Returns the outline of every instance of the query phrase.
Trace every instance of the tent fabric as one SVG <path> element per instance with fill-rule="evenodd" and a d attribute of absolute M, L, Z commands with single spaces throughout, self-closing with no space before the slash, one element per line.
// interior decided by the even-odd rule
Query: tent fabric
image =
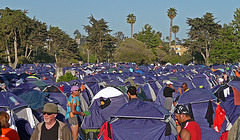
<path fill-rule="evenodd" d="M 28 126 L 29 130 L 33 130 L 37 122 L 32 113 L 31 109 L 29 108 L 27 103 L 26 103 L 21 99 L 15 95 L 11 93 L 7 92 L 1 92 L 0 95 L 0 110 L 3 110 L 8 112 L 10 117 L 10 122 L 11 128 L 16 129 L 17 127 L 15 121 L 19 119 L 25 119 L 27 123 L 28 121 Z M 22 133 L 19 133 L 20 136 L 22 136 Z"/>
<path fill-rule="evenodd" d="M 0 92 L 0 107 L 4 107 L 4 108 L 6 107 L 10 109 L 11 110 L 21 107 L 26 106 L 28 106 L 28 104 L 26 103 L 21 99 L 15 95 L 9 92 Z"/>
<path fill-rule="evenodd" d="M 20 98 L 26 102 L 31 108 L 37 110 L 35 109 L 43 108 L 45 99 L 49 94 L 44 92 L 41 92 L 36 90 L 32 90 L 32 91 L 27 92 L 18 96 Z"/>
<path fill-rule="evenodd" d="M 113 87 L 107 87 L 101 90 L 93 97 L 92 101 L 101 97 L 108 98 L 119 96 L 123 94 L 121 91 Z"/>
<path fill-rule="evenodd" d="M 234 92 L 233 88 L 234 89 L 237 90 L 236 88 L 226 85 L 221 85 L 220 87 L 219 85 L 217 90 L 213 92 L 215 96 L 216 95 L 217 96 L 221 103 L 220 104 L 221 107 L 225 110 L 226 114 L 226 116 L 228 116 L 230 122 L 233 124 L 237 119 L 239 117 L 240 107 L 239 105 L 235 105 Z"/>
<path fill-rule="evenodd" d="M 164 107 L 151 102 L 139 101 L 135 101 L 137 102 L 131 102 L 125 105 L 118 110 L 119 111 L 115 113 L 111 116 L 113 117 L 130 118 L 145 118 L 160 119 L 164 119 L 169 113 Z"/>
<path fill-rule="evenodd" d="M 216 106 L 215 102 L 217 98 L 210 93 L 217 91 L 219 87 L 218 88 L 215 78 L 225 72 L 233 78 L 234 76 L 234 70 L 239 68 L 239 64 L 223 65 L 215 65 L 210 67 L 201 65 L 190 64 L 189 66 L 184 66 L 180 64 L 173 65 L 167 64 L 165 66 L 153 65 L 139 66 L 133 63 L 113 63 L 85 64 L 81 65 L 77 64 L 73 64 L 72 67 L 64 67 L 62 71 L 78 71 L 79 73 L 76 79 L 69 82 L 63 82 L 55 83 L 54 75 L 56 67 L 56 64 L 22 64 L 17 66 L 17 69 L 13 69 L 6 65 L 1 65 L 0 73 L 5 73 L 0 75 L 0 80 L 4 81 L 7 86 L 7 91 L 11 91 L 14 95 L 21 96 L 26 96 L 30 92 L 41 89 L 42 89 L 46 84 L 49 96 L 43 102 L 55 102 L 64 112 L 66 97 L 71 94 L 70 90 L 72 85 L 78 84 L 79 85 L 83 83 L 86 88 L 82 93 L 80 97 L 83 102 L 81 102 L 81 109 L 85 111 L 90 107 L 94 108 L 94 105 L 99 108 L 100 100 L 98 93 L 102 89 L 108 86 L 114 87 L 121 90 L 123 93 L 117 97 L 110 93 L 112 96 L 103 96 L 104 100 L 110 100 L 111 104 L 105 108 L 100 110 L 96 109 L 92 109 L 95 115 L 90 115 L 93 122 L 89 121 L 89 123 L 95 123 L 92 125 L 87 124 L 88 128 L 100 128 L 101 124 L 115 114 L 120 105 L 116 108 L 108 111 L 107 109 L 112 107 L 115 98 L 123 97 L 126 98 L 126 94 L 127 86 L 134 83 L 141 91 L 144 95 L 144 100 L 151 101 L 155 101 L 160 107 L 164 102 L 164 98 L 162 95 L 165 84 L 164 85 L 164 80 L 172 80 L 173 86 L 177 89 L 184 82 L 188 84 L 189 91 L 183 94 L 178 101 L 178 103 L 191 105 L 195 120 L 200 119 L 204 124 L 200 127 L 207 131 L 210 125 L 205 118 L 207 107 L 207 103 L 212 99 L 213 109 L 215 112 Z M 240 91 L 240 79 L 235 78 L 228 83 L 230 89 L 226 97 L 224 95 L 225 89 L 219 89 L 224 98 L 217 97 L 221 101 L 220 105 L 226 113 L 226 118 L 228 118 L 231 123 L 235 122 L 239 115 L 239 105 L 235 105 L 234 102 L 239 104 L 238 99 L 235 99 L 239 92 L 232 92 L 234 88 L 238 91 Z M 139 119 L 154 120 L 163 120 L 168 114 L 162 112 L 160 117 L 149 112 L 143 112 L 137 111 L 128 113 L 128 111 L 122 112 L 117 118 L 123 121 L 123 117 L 131 117 L 127 119 L 137 122 L 136 117 Z M 160 110 L 148 104 L 138 104 L 135 109 L 142 106 L 148 106 L 148 110 L 152 109 L 155 113 Z M 222 126 L 220 132 L 224 131 L 226 121 L 224 121 Z M 29 97 L 23 97 L 26 99 L 41 97 L 29 95 Z M 124 81 L 130 78 L 132 78 L 131 82 L 124 83 Z M 179 94 L 178 92 L 173 94 L 174 100 Z M 130 110 L 135 108 L 132 105 L 128 104 Z M 126 101 L 125 98 L 121 105 L 125 106 Z M 214 128 L 211 128 L 210 132 L 206 132 L 210 135 Z M 15 97 L 14 96 L 13 103 L 19 105 L 18 102 L 14 101 Z M 25 104 L 35 108 L 32 103 L 30 104 Z M 199 112 L 205 112 L 203 113 L 198 116 Z M 213 72 L 211 68 L 218 71 Z M 1 110 L 6 110 L 6 108 L 1 108 Z M 61 91 L 58 89 L 61 85 Z M 98 124 L 95 121 L 100 120 Z M 152 139 L 150 136 L 146 139 Z M 214 132 L 214 136 L 218 137 Z M 165 139 L 160 137 L 157 139 Z M 108 73 L 110 72 L 117 72 L 115 73 Z M 117 130 L 113 127 L 114 131 Z M 42 80 L 46 78 L 48 80 Z M 3 104 L 6 101 L 2 101 Z M 96 124 L 97 127 L 93 126 Z M 214 111 L 213 118 L 215 113 Z"/>
<path fill-rule="evenodd" d="M 94 101 L 91 105 L 88 110 L 89 111 L 91 115 L 85 117 L 81 127 L 83 128 L 81 129 L 99 129 L 105 121 L 107 121 L 113 113 L 114 113 L 121 107 L 125 104 L 127 103 L 126 97 L 123 94 L 118 96 L 108 98 L 104 98 L 106 101 L 106 99 L 110 99 L 111 101 L 110 105 L 103 109 L 101 109 L 101 102 L 99 98 L 94 100 Z"/>
<path fill-rule="evenodd" d="M 143 119 L 129 119 L 123 120 L 125 119 L 120 119 L 115 122 L 111 123 L 112 124 L 113 132 L 113 139 L 116 140 L 124 140 L 122 139 L 129 140 L 135 140 L 133 139 L 140 140 L 174 140 L 177 138 L 172 134 L 169 136 L 165 136 L 165 133 L 166 123 L 163 122 L 159 120 Z M 103 140 L 102 136 L 99 140 Z"/>
<path fill-rule="evenodd" d="M 89 111 L 91 115 L 85 117 L 81 127 L 83 128 L 81 129 L 97 129 L 101 127 L 104 122 L 108 120 L 110 116 L 114 113 L 121 107 L 128 102 L 127 98 L 122 92 L 115 88 L 111 87 L 106 87 L 97 93 L 94 97 L 90 106 L 88 110 Z M 101 108 L 102 102 L 101 104 L 102 98 L 105 100 L 110 100 L 110 104 L 106 107 L 105 108 Z"/>
<path fill-rule="evenodd" d="M 109 123 L 112 125 L 113 137 L 114 140 L 133 139 L 144 140 L 148 139 L 155 140 L 171 140 L 176 139 L 172 132 L 169 136 L 165 136 L 166 124 L 166 122 L 164 122 L 164 116 L 168 116 L 169 112 L 161 106 L 156 105 L 155 103 L 140 101 L 135 101 L 137 102 L 132 102 L 127 104 L 122 107 L 113 115 L 111 116 L 115 118 Z M 104 138 L 100 137 L 100 140 Z"/>
<path fill-rule="evenodd" d="M 30 82 L 40 88 L 42 91 L 47 85 L 45 82 L 41 81 L 32 81 L 34 82 Z"/>
<path fill-rule="evenodd" d="M 188 92 L 183 93 L 183 96 L 182 94 L 178 101 L 179 104 L 197 103 L 198 102 L 206 101 L 208 102 L 210 100 L 215 100 L 217 99 L 216 96 L 215 96 L 207 90 L 205 89 L 194 88 L 196 89 L 193 89 L 186 91 Z"/>
<path fill-rule="evenodd" d="M 201 75 L 196 75 L 192 80 L 193 83 L 195 87 L 200 88 L 204 88 L 208 90 L 212 89 L 211 88 L 211 87 L 210 83 L 206 77 L 207 76 Z"/>
<path fill-rule="evenodd" d="M 180 97 L 178 101 L 178 104 L 182 104 L 186 105 L 191 104 L 192 108 L 193 115 L 196 122 L 200 125 L 201 131 L 201 138 L 204 139 L 212 139 L 216 140 L 220 138 L 221 134 L 221 133 L 225 132 L 227 124 L 227 120 L 225 120 L 221 126 L 221 130 L 219 130 L 219 133 L 214 130 L 212 126 L 210 128 L 209 125 L 208 121 L 205 117 L 208 110 L 209 100 L 213 101 L 212 108 L 213 106 L 214 113 L 213 118 L 215 117 L 217 105 L 215 104 L 216 100 L 216 96 L 215 96 L 205 89 L 201 89 L 197 88 L 195 89 L 193 89 L 186 92 L 181 96 Z"/>
<path fill-rule="evenodd" d="M 12 89 L 12 93 L 18 96 L 33 89 L 37 87 L 35 84 L 29 83 L 25 83 L 21 84 L 18 86 Z"/>

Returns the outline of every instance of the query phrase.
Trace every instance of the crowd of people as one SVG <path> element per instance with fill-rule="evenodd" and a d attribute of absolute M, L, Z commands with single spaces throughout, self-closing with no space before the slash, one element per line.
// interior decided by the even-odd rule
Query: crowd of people
<path fill-rule="evenodd" d="M 45 140 L 49 139 L 54 140 L 60 139 L 67 140 L 77 140 L 78 138 L 79 123 L 77 118 L 77 114 L 83 116 L 87 115 L 80 111 L 80 103 L 78 97 L 82 90 L 77 86 L 73 86 L 71 89 L 72 93 L 68 98 L 67 107 L 65 118 L 70 126 L 70 130 L 66 124 L 56 119 L 57 115 L 59 112 L 57 105 L 53 103 L 48 103 L 44 105 L 42 112 L 44 121 L 38 124 L 35 129 L 31 137 L 31 140 Z M 181 105 L 177 105 L 174 112 L 176 123 L 176 127 L 178 134 L 177 140 L 184 139 L 188 139 L 201 140 L 201 130 L 198 124 L 190 117 L 188 107 Z M 2 129 L 1 135 L 1 139 L 19 140 L 18 133 L 13 129 L 9 128 L 8 119 L 9 121 L 9 115 L 3 110 L 0 114 L 0 120 Z M 169 80 L 165 89 L 164 90 L 164 95 L 166 98 L 164 107 L 170 110 L 172 106 L 173 99 L 168 99 L 172 97 L 172 93 L 177 91 Z M 135 86 L 130 86 L 127 91 L 127 94 L 130 102 L 141 101 L 143 100 L 137 97 L 137 90 Z M 182 86 L 183 91 L 185 92 L 188 90 L 186 82 Z M 178 90 L 181 92 L 181 89 Z"/>
<path fill-rule="evenodd" d="M 31 137 L 31 140 L 53 140 L 57 139 L 70 140 L 77 140 L 78 138 L 79 127 L 78 115 L 86 116 L 86 114 L 80 111 L 80 101 L 78 97 L 81 93 L 82 89 L 77 86 L 71 86 L 71 94 L 68 99 L 67 104 L 67 108 L 65 118 L 70 126 L 70 130 L 66 123 L 64 123 L 56 119 L 58 112 L 59 114 L 58 106 L 53 103 L 48 103 L 44 105 L 42 112 L 44 121 L 39 123 L 36 127 Z M 176 121 L 177 140 L 201 140 L 201 129 L 198 123 L 195 122 L 191 116 L 190 112 L 188 107 L 183 105 L 177 105 L 178 100 L 180 96 L 189 90 L 187 83 L 182 83 L 181 88 L 176 89 L 171 81 L 167 80 L 165 83 L 166 85 L 163 91 L 163 96 L 165 97 L 164 104 L 164 108 L 169 111 L 174 109 L 173 113 Z M 9 115 L 5 110 L 0 113 L 0 123 L 1 128 L 0 135 L 0 140 L 3 139 L 18 140 L 20 139 L 17 132 L 13 129 L 9 128 Z M 134 86 L 130 86 L 127 91 L 127 95 L 130 103 L 137 101 L 143 101 L 137 95 L 137 88 Z M 222 76 L 216 77 L 218 84 L 224 84 L 229 82 L 229 76 L 224 72 Z M 6 86 L 4 82 L 0 81 L 0 91 L 6 91 Z M 178 92 L 181 93 L 174 100 L 173 95 Z M 79 73 L 76 73 L 76 76 L 79 76 Z"/>

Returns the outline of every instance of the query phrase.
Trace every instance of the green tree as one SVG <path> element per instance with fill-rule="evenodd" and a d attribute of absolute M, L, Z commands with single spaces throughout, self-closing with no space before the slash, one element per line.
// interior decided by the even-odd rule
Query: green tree
<path fill-rule="evenodd" d="M 85 42 L 87 43 L 84 43 L 80 49 L 83 59 L 84 62 L 91 63 L 96 63 L 97 61 L 97 60 L 96 56 L 92 53 L 91 52 L 90 50 L 91 46 L 89 42 Z"/>
<path fill-rule="evenodd" d="M 184 52 L 180 57 L 180 63 L 186 65 L 187 65 L 192 62 L 192 58 L 191 54 L 187 51 L 188 52 Z"/>
<path fill-rule="evenodd" d="M 43 23 L 39 21 L 34 18 L 31 22 L 30 27 L 29 33 L 25 36 L 27 37 L 25 42 L 21 44 L 24 46 L 26 46 L 25 49 L 25 53 L 24 57 L 27 59 L 30 59 L 30 57 L 33 51 L 35 51 L 35 57 L 37 58 L 32 58 L 36 61 L 34 62 L 37 62 L 38 58 L 37 50 L 41 49 L 45 49 L 42 47 L 45 46 L 47 42 L 46 40 L 47 38 L 47 27 L 46 23 Z"/>
<path fill-rule="evenodd" d="M 219 23 L 214 21 L 215 19 L 212 13 L 206 13 L 203 17 L 199 18 L 198 17 L 193 19 L 189 18 L 187 19 L 187 23 L 190 27 L 188 34 L 189 38 L 188 39 L 188 44 L 191 44 L 187 47 L 192 47 L 189 49 L 194 49 L 194 51 L 198 52 L 202 55 L 203 59 L 204 57 L 205 65 L 209 65 L 209 58 L 210 52 L 213 46 L 213 40 L 214 40 L 219 37 L 218 32 L 221 27 L 221 25 L 217 24 Z"/>
<path fill-rule="evenodd" d="M 77 47 L 78 47 L 75 41 L 71 38 L 63 31 L 57 27 L 54 27 L 50 26 L 48 33 L 48 52 L 54 56 L 57 67 L 56 72 L 56 79 L 57 81 L 59 77 L 63 75 L 63 67 L 68 66 L 70 66 L 71 60 L 72 59 L 78 59 L 76 55 L 77 54 L 76 50 L 78 50 Z"/>
<path fill-rule="evenodd" d="M 74 34 L 76 40 L 76 38 L 81 38 L 81 34 L 79 30 L 77 29 L 76 29 L 73 34 Z"/>
<path fill-rule="evenodd" d="M 156 30 L 152 30 L 152 27 L 148 24 L 147 23 L 144 27 L 143 29 L 142 27 L 142 31 L 135 34 L 134 33 L 134 38 L 145 43 L 148 48 L 154 48 L 159 46 L 162 41 L 161 42 L 161 38 L 162 34 L 159 32 L 154 31 Z"/>
<path fill-rule="evenodd" d="M 163 63 L 165 62 L 168 55 L 167 54 L 167 53 L 158 47 L 156 48 L 155 48 L 153 53 L 154 53 L 156 58 L 154 59 L 158 62 Z"/>
<path fill-rule="evenodd" d="M 131 24 L 131 38 L 133 38 L 133 25 L 136 21 L 136 16 L 133 14 L 129 14 L 127 17 L 127 23 Z"/>
<path fill-rule="evenodd" d="M 240 40 L 239 42 L 240 34 L 240 9 L 237 8 L 235 12 L 234 10 L 234 18 L 230 24 L 224 24 L 222 28 L 219 30 L 219 35 L 220 37 L 215 39 L 214 42 L 214 46 L 210 53 L 210 61 L 215 64 L 222 64 L 238 62 L 240 61 L 239 57 L 240 53 L 239 51 L 240 49 Z"/>
<path fill-rule="evenodd" d="M 169 42 L 169 47 L 171 47 L 171 41 L 172 27 L 172 22 L 174 18 L 175 18 L 177 14 L 177 10 L 174 8 L 172 7 L 168 9 L 167 14 L 167 15 L 170 19 L 170 29 Z"/>
<path fill-rule="evenodd" d="M 66 73 L 62 76 L 60 76 L 57 82 L 65 81 L 68 82 L 72 80 L 77 79 L 77 77 L 75 77 L 70 73 Z"/>
<path fill-rule="evenodd" d="M 106 51 L 110 50 L 105 48 L 113 47 L 115 47 L 114 46 L 116 39 L 114 38 L 109 34 L 112 30 L 110 30 L 108 26 L 106 21 L 103 19 L 97 20 L 91 15 L 92 16 L 88 17 L 90 25 L 84 25 L 84 28 L 87 33 L 88 33 L 87 40 L 90 44 L 91 47 L 89 48 L 93 54 L 95 54 L 97 58 L 97 64 L 99 61 L 104 61 L 104 59 L 108 56 L 110 52 L 106 52 Z"/>
<path fill-rule="evenodd" d="M 176 50 L 176 45 L 177 39 L 176 35 L 179 31 L 179 26 L 175 25 L 172 27 L 172 30 L 175 36 L 175 52 Z"/>
<path fill-rule="evenodd" d="M 26 16 L 27 11 L 25 9 L 24 11 L 18 10 L 12 10 L 8 8 L 4 9 L 1 9 L 0 12 L 1 15 L 0 20 L 0 26 L 2 33 L 3 40 L 1 39 L 3 41 L 5 41 L 4 46 L 6 51 L 7 59 L 9 64 L 12 68 L 16 68 L 16 66 L 18 62 L 18 57 L 19 49 L 24 40 L 26 40 L 26 35 L 29 31 L 29 30 L 31 19 Z M 14 61 L 12 64 L 12 60 L 14 60 Z"/>
<path fill-rule="evenodd" d="M 126 38 L 123 32 L 119 31 L 113 34 L 114 36 L 117 40 L 117 47 L 119 47 L 121 42 Z"/>
<path fill-rule="evenodd" d="M 142 42 L 134 39 L 128 38 L 130 39 L 127 39 L 121 43 L 120 47 L 116 50 L 114 58 L 119 62 L 134 62 L 140 65 L 142 64 L 151 63 L 154 58 L 154 56 L 151 50 L 147 48 L 145 44 Z"/>
<path fill-rule="evenodd" d="M 117 38 L 117 39 L 122 41 L 126 38 L 123 32 L 119 31 L 115 33 L 114 32 L 114 37 Z"/>

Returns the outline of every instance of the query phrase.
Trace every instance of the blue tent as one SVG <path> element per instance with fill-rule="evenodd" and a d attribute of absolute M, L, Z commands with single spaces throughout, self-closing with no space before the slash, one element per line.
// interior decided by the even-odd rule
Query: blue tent
<path fill-rule="evenodd" d="M 35 126 L 38 122 L 33 115 L 31 110 L 25 102 L 15 95 L 9 92 L 0 92 L 0 111 L 6 111 L 9 113 L 10 119 L 9 117 L 10 123 L 10 128 L 16 129 L 17 128 L 20 138 L 25 139 L 30 139 L 31 136 L 34 128 Z M 24 124 L 20 123 L 20 122 L 24 121 L 25 122 Z M 19 125 L 20 124 L 22 125 Z"/>
<path fill-rule="evenodd" d="M 10 108 L 8 109 L 12 110 L 20 107 L 27 106 L 29 105 L 26 103 L 21 99 L 15 95 L 9 92 L 1 92 L 0 97 L 0 108 Z"/>
<path fill-rule="evenodd" d="M 215 131 L 212 127 L 213 126 L 209 127 L 209 125 L 210 125 L 205 117 L 207 113 L 208 107 L 212 105 L 212 107 L 214 111 L 213 117 L 214 119 L 216 110 L 215 112 L 217 106 L 216 103 L 217 97 L 215 96 L 207 90 L 206 89 L 194 88 L 196 89 L 192 89 L 186 92 L 181 96 L 180 97 L 178 101 L 178 104 L 183 104 L 187 106 L 190 106 L 191 104 L 194 120 L 200 125 L 201 131 L 201 139 L 206 140 L 204 139 L 218 140 L 223 132 L 225 132 L 227 126 L 227 121 L 225 120 L 223 124 L 219 133 Z"/>
<path fill-rule="evenodd" d="M 172 127 L 171 123 L 166 123 L 165 121 L 169 116 L 169 112 L 161 106 L 156 105 L 155 103 L 149 102 L 139 101 L 135 101 L 137 102 L 132 102 L 125 105 L 119 109 L 116 113 L 111 116 L 115 118 L 109 123 L 112 125 L 113 137 L 114 140 L 168 140 L 172 140 L 176 139 L 176 138 L 173 131 L 171 133 Z M 169 129 L 168 134 L 168 136 L 166 132 L 167 125 Z M 100 140 L 103 140 L 103 137 L 100 137 Z"/>
<path fill-rule="evenodd" d="M 99 129 L 105 121 L 107 121 L 111 115 L 117 111 L 117 110 L 128 102 L 126 95 L 119 90 L 115 88 L 111 87 L 108 87 L 101 90 L 95 95 L 91 104 L 88 110 L 89 111 L 91 115 L 85 117 L 81 127 L 83 129 Z M 104 106 L 100 103 L 106 101 L 109 100 L 110 102 L 109 106 L 105 103 L 107 106 Z"/>
<path fill-rule="evenodd" d="M 192 79 L 192 81 L 196 88 L 204 88 L 208 90 L 210 90 L 212 88 L 211 84 L 209 80 L 206 76 L 207 75 L 199 74 L 197 75 L 195 75 Z"/>
<path fill-rule="evenodd" d="M 221 85 L 219 86 L 218 86 L 217 90 L 214 91 L 214 95 L 216 95 L 220 101 L 221 102 L 220 105 L 225 111 L 227 116 L 228 116 L 229 120 L 233 125 L 235 121 L 236 121 L 240 114 L 239 115 L 240 111 L 240 105 L 235 105 L 234 92 L 239 92 L 235 94 L 240 94 L 239 89 L 238 91 L 235 87 L 235 90 L 233 89 L 234 87 L 226 85 Z"/>
<path fill-rule="evenodd" d="M 44 102 L 46 98 L 49 94 L 47 93 L 35 90 L 30 90 L 28 91 L 23 93 L 17 96 L 26 102 L 31 108 L 35 110 L 41 108 L 43 108 L 44 104 Z"/>

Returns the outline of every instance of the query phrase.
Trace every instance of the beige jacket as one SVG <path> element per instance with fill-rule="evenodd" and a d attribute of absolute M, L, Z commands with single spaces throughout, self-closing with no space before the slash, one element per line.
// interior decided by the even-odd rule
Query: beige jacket
<path fill-rule="evenodd" d="M 228 134 L 228 140 L 240 140 L 240 117 L 238 117 L 238 118 L 233 125 Z"/>
<path fill-rule="evenodd" d="M 55 120 L 59 122 L 58 138 L 58 140 L 72 140 L 72 136 L 70 131 L 66 124 L 58 120 Z M 42 122 L 38 124 L 35 129 L 32 135 L 30 140 L 40 140 L 42 128 L 42 126 L 44 122 Z"/>

